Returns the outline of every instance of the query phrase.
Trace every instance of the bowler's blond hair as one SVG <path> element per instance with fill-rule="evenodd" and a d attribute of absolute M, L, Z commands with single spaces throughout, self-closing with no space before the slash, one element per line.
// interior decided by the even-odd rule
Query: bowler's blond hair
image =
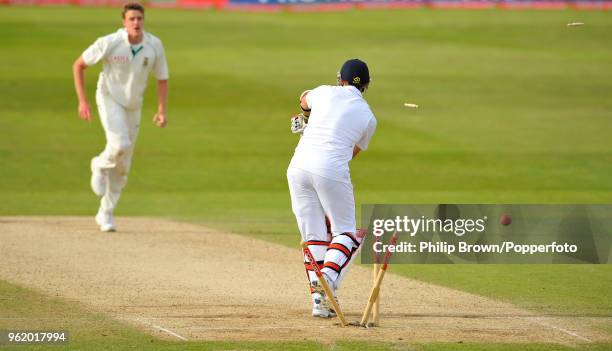
<path fill-rule="evenodd" d="M 129 11 L 131 10 L 135 10 L 139 11 L 143 14 L 143 18 L 144 16 L 145 11 L 144 6 L 137 2 L 128 2 L 130 3 L 126 3 L 123 7 L 122 14 L 122 18 L 125 18 L 125 14 Z"/>

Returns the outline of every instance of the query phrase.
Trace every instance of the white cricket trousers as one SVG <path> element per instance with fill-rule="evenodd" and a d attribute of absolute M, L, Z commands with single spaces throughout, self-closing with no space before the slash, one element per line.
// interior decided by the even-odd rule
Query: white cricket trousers
<path fill-rule="evenodd" d="M 117 205 L 122 190 L 126 184 L 128 173 L 130 169 L 133 152 L 139 130 L 141 115 L 141 109 L 131 110 L 127 109 L 116 102 L 112 98 L 103 86 L 99 86 L 96 93 L 96 101 L 101 122 L 105 132 L 106 140 L 106 145 L 104 150 L 95 158 L 94 166 L 99 168 L 108 173 L 108 179 L 107 190 L 101 201 L 100 210 L 107 213 L 112 213 Z"/>
<path fill-rule="evenodd" d="M 326 214 L 331 223 L 332 234 L 335 236 L 342 233 L 355 233 L 356 229 L 354 193 L 352 184 L 329 179 L 298 168 L 290 167 L 287 171 L 287 175 L 292 205 L 292 209 L 297 221 L 301 236 L 303 241 L 328 241 L 325 218 Z"/>

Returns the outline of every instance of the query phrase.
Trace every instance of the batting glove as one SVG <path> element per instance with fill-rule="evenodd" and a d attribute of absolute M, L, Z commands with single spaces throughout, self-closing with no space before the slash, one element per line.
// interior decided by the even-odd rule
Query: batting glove
<path fill-rule="evenodd" d="M 291 119 L 291 132 L 295 134 L 303 134 L 303 132 L 307 126 L 308 118 L 302 114 L 298 114 L 300 115 L 293 116 Z"/>

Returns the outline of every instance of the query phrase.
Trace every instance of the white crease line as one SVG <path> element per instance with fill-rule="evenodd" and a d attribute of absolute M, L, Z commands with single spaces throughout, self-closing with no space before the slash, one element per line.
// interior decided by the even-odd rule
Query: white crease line
<path fill-rule="evenodd" d="M 266 329 L 279 330 L 283 329 L 296 330 L 304 329 L 304 327 L 274 327 L 268 326 L 266 327 L 195 327 L 194 329 L 206 330 L 210 331 L 217 330 L 232 330 L 236 331 L 245 330 L 264 330 Z M 593 342 L 592 340 L 575 333 L 566 329 L 559 327 L 534 319 L 529 318 L 527 315 L 526 318 L 532 320 L 536 323 L 549 328 L 560 331 L 581 340 L 588 342 Z M 150 323 L 139 318 L 135 318 L 135 320 L 148 325 L 154 328 L 165 332 L 175 337 L 184 341 L 188 341 L 189 339 L 161 326 Z M 410 329 L 403 327 L 386 327 L 386 329 Z M 321 329 L 326 328 L 321 326 Z"/>
<path fill-rule="evenodd" d="M 135 318 L 136 321 L 146 324 L 154 328 L 154 329 L 158 329 L 179 339 L 185 341 L 189 341 L 189 339 L 178 334 L 172 331 L 161 326 L 150 323 L 139 318 Z"/>
<path fill-rule="evenodd" d="M 592 342 L 592 340 L 577 334 L 573 332 L 560 327 L 559 327 L 534 319 L 533 321 L 543 326 L 545 326 L 562 332 L 579 339 L 588 342 Z"/>
<path fill-rule="evenodd" d="M 152 324 L 153 327 L 163 331 L 180 339 L 184 341 L 188 341 L 189 339 L 178 334 L 174 332 L 160 326 L 154 325 Z"/>
<path fill-rule="evenodd" d="M 202 330 L 206 331 L 225 330 L 239 331 L 258 330 L 292 330 L 315 329 L 317 328 L 322 329 L 329 328 L 325 326 L 311 327 L 304 326 L 300 327 L 276 327 L 272 326 L 256 327 L 257 326 L 249 327 L 196 327 L 198 326 L 190 328 L 193 329 Z"/>

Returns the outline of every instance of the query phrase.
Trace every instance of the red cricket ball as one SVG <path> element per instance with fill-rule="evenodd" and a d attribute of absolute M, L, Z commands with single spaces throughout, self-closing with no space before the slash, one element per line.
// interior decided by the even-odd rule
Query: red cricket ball
<path fill-rule="evenodd" d="M 500 218 L 500 223 L 505 226 L 510 225 L 512 221 L 512 219 L 510 215 L 508 214 L 503 214 Z"/>

